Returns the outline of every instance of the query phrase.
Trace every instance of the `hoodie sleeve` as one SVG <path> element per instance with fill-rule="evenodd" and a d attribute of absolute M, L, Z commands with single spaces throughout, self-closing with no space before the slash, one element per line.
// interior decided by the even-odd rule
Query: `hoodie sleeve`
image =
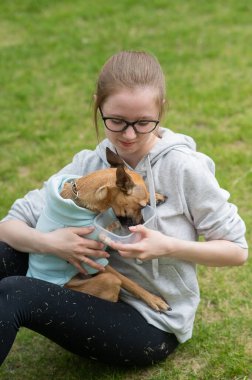
<path fill-rule="evenodd" d="M 214 166 L 213 161 L 206 156 L 196 152 L 195 154 L 185 160 L 180 170 L 179 179 L 179 190 L 182 201 L 185 214 L 197 231 L 198 235 L 204 236 L 207 241 L 212 240 L 226 240 L 234 242 L 243 248 L 247 248 L 247 244 L 245 238 L 245 233 L 246 229 L 243 221 L 238 214 L 236 206 L 228 202 L 230 195 L 228 192 L 220 187 L 214 175 Z"/>
<path fill-rule="evenodd" d="M 46 181 L 41 189 L 36 189 L 29 192 L 22 198 L 16 200 L 13 204 L 8 213 L 1 221 L 1 222 L 13 219 L 17 219 L 26 222 L 29 226 L 34 227 L 36 226 L 37 222 L 45 203 L 45 197 L 46 189 L 48 181 Z M 56 174 L 51 177 L 61 174 L 68 174 L 83 175 L 84 169 L 86 161 L 86 159 L 91 156 L 93 152 L 86 150 L 78 153 L 74 156 L 72 162 L 67 165 Z"/>

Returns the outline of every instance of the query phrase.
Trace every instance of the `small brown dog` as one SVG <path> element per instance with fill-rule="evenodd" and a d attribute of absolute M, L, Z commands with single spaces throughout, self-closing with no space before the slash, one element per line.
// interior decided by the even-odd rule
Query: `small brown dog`
<path fill-rule="evenodd" d="M 120 157 L 107 148 L 107 159 L 112 167 L 94 172 L 86 176 L 77 179 L 69 183 L 65 183 L 61 195 L 64 199 L 72 199 L 79 206 L 99 213 L 111 208 L 119 219 L 122 218 L 131 219 L 131 224 L 138 224 L 142 222 L 142 218 L 141 209 L 147 205 L 150 197 L 143 179 L 140 175 L 126 168 Z M 152 294 L 118 272 L 109 265 L 106 265 L 105 271 L 87 279 L 80 278 L 78 275 L 71 279 L 65 286 L 69 288 L 99 297 L 114 302 L 118 301 L 120 289 L 123 288 L 130 292 L 137 298 L 141 299 L 156 311 L 166 311 L 169 307 L 165 301 L 158 296 Z M 156 193 L 156 198 L 157 202 L 163 202 L 165 197 Z"/>

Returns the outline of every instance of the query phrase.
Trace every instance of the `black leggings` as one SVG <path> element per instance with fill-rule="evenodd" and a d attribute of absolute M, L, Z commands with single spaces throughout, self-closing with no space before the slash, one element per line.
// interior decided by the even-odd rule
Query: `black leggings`
<path fill-rule="evenodd" d="M 158 329 L 147 323 L 143 317 L 131 306 L 123 302 L 114 303 L 102 300 L 98 298 L 74 291 L 40 280 L 24 277 L 27 269 L 28 255 L 16 251 L 0 242 L 0 297 L 0 364 L 4 361 L 14 341 L 20 327 L 26 327 L 48 338 L 73 353 L 115 365 L 138 366 L 146 366 L 163 360 L 177 347 L 178 342 L 175 336 Z"/>

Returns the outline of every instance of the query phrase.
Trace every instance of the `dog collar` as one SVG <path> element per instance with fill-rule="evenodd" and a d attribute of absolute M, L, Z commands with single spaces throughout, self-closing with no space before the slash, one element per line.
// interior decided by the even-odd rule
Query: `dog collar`
<path fill-rule="evenodd" d="M 74 194 L 74 199 L 76 200 L 78 198 L 78 194 L 77 185 L 75 180 L 72 180 L 70 183 L 72 187 L 71 189 L 73 194 Z"/>

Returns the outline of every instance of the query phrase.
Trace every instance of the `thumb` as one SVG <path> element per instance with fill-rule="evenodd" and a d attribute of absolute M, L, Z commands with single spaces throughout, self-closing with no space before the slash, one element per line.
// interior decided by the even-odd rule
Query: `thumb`
<path fill-rule="evenodd" d="M 129 229 L 131 232 L 138 232 L 142 234 L 146 234 L 145 235 L 147 234 L 148 230 L 145 226 L 141 225 L 138 225 L 134 226 L 130 226 Z"/>

